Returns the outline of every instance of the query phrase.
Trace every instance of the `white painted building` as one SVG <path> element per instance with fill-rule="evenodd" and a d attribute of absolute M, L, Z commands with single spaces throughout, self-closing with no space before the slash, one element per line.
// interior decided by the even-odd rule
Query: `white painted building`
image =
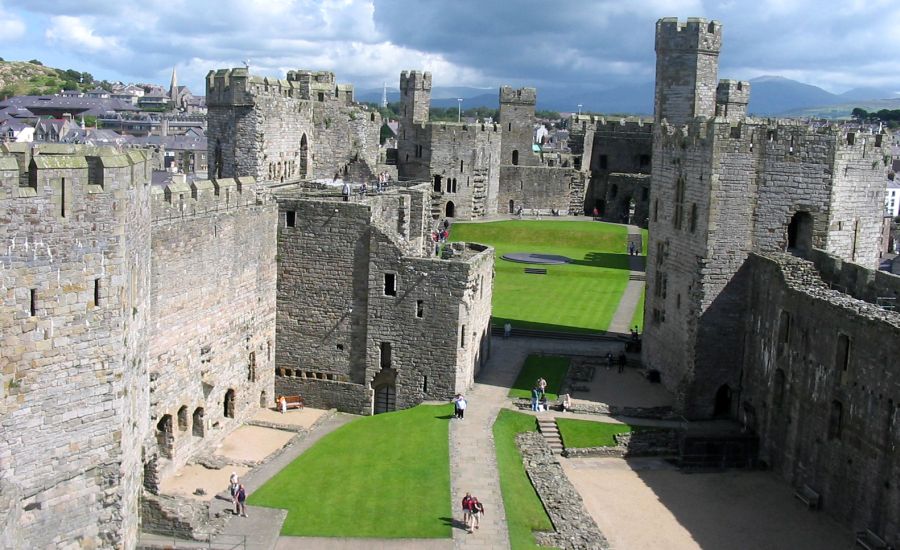
<path fill-rule="evenodd" d="M 885 215 L 889 215 L 892 217 L 900 216 L 900 182 L 893 180 L 888 180 L 885 198 Z"/>

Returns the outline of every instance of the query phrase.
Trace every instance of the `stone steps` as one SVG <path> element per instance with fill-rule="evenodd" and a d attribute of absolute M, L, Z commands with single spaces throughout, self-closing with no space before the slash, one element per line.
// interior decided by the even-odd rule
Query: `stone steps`
<path fill-rule="evenodd" d="M 564 446 L 555 419 L 551 418 L 537 418 L 538 429 L 541 434 L 553 453 L 558 455 L 562 453 L 564 449 Z"/>

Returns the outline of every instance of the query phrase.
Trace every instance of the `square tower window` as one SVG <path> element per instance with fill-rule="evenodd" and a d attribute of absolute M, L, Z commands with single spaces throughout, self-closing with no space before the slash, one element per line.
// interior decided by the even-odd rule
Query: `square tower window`
<path fill-rule="evenodd" d="M 422 300 L 417 300 L 416 303 L 416 317 L 419 318 L 423 318 L 424 314 L 424 301 Z"/>
<path fill-rule="evenodd" d="M 286 211 L 286 219 L 285 217 L 286 223 L 286 227 L 295 227 L 296 218 L 296 214 L 295 211 Z"/>

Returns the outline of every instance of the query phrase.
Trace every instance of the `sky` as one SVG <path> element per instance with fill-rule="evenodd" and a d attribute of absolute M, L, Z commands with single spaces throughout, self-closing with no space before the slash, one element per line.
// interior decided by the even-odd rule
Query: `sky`
<path fill-rule="evenodd" d="M 384 82 L 396 89 L 401 69 L 431 70 L 435 86 L 496 87 L 500 85 L 603 88 L 654 79 L 654 24 L 660 17 L 702 17 L 723 23 L 724 44 L 720 57 L 720 78 L 749 79 L 765 75 L 778 75 L 813 84 L 835 93 L 868 86 L 900 92 L 900 73 L 895 52 L 900 51 L 900 1 L 892 0 L 531 0 L 77 0 L 0 0 L 0 55 L 7 60 L 39 60 L 49 66 L 90 72 L 97 79 L 168 84 L 173 66 L 180 82 L 201 95 L 208 70 L 249 64 L 253 73 L 281 77 L 290 69 L 332 70 L 340 82 L 352 83 L 359 89 L 380 88 Z"/>

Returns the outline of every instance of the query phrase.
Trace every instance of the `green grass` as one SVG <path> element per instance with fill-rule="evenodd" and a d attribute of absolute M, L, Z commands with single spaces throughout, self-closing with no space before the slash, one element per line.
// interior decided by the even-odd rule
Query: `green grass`
<path fill-rule="evenodd" d="M 362 418 L 345 425 L 324 437 L 248 498 L 251 505 L 288 509 L 289 513 L 282 529 L 281 535 L 392 538 L 451 538 L 451 524 L 448 427 L 453 406 L 420 406 L 411 409 Z"/>
<path fill-rule="evenodd" d="M 557 418 L 557 425 L 565 447 L 570 448 L 579 448 L 609 446 L 616 445 L 613 435 L 635 431 L 632 426 L 625 424 L 618 424 L 563 418 Z"/>
<path fill-rule="evenodd" d="M 506 514 L 510 544 L 513 550 L 542 548 L 535 543 L 532 532 L 536 530 L 549 531 L 553 528 L 540 500 L 525 472 L 521 456 L 515 444 L 515 434 L 530 431 L 536 431 L 536 419 L 532 416 L 502 408 L 493 426 L 493 433 L 504 506 Z"/>
<path fill-rule="evenodd" d="M 490 223 L 454 223 L 451 232 L 452 240 L 483 243 L 495 247 L 495 278 L 493 290 L 493 322 L 500 325 L 508 321 L 515 327 L 536 329 L 597 332 L 607 329 L 628 281 L 628 256 L 626 248 L 627 232 L 625 226 L 597 222 L 516 220 Z M 501 256 L 511 252 L 525 252 L 563 255 L 574 260 L 571 264 L 535 266 L 548 269 L 546 275 L 524 274 L 525 264 L 503 260 Z"/>
<path fill-rule="evenodd" d="M 508 395 L 517 398 L 522 397 L 531 399 L 531 391 L 538 379 L 542 377 L 547 381 L 546 396 L 549 401 L 558 399 L 559 390 L 570 364 L 570 359 L 563 357 L 529 355 L 522 367 L 519 374 Z"/>

